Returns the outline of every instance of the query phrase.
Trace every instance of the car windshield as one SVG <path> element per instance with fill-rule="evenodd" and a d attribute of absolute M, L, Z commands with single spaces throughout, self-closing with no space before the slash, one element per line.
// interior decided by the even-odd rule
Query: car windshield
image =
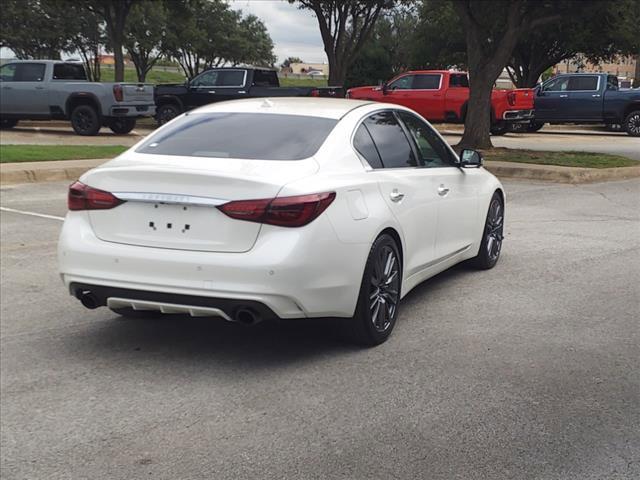
<path fill-rule="evenodd" d="M 216 113 L 205 113 L 187 114 L 145 141 L 136 151 L 140 153 L 150 154 L 243 159 L 278 160 L 299 160 L 313 156 L 317 151 L 336 124 L 338 120 L 318 117 L 279 114 L 214 112 Z"/>

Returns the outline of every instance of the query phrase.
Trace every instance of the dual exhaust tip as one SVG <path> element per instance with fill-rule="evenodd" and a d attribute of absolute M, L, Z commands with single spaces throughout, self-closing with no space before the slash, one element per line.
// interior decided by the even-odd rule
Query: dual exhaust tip
<path fill-rule="evenodd" d="M 246 325 L 255 325 L 263 320 L 260 314 L 250 308 L 244 307 L 240 307 L 235 310 L 232 321 Z M 77 297 L 85 308 L 90 309 L 95 309 L 101 306 L 101 304 L 95 294 L 88 290 L 77 292 Z"/>

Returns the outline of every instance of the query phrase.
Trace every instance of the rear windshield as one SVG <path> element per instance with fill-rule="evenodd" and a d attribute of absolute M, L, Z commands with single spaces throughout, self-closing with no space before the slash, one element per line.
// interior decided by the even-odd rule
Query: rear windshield
<path fill-rule="evenodd" d="M 230 113 L 216 112 L 188 114 L 177 120 L 166 129 L 148 138 L 136 151 L 140 153 L 151 154 L 204 157 L 273 160 L 298 160 L 310 157 L 315 154 L 336 124 L 338 120 L 308 116 L 256 113 Z"/>

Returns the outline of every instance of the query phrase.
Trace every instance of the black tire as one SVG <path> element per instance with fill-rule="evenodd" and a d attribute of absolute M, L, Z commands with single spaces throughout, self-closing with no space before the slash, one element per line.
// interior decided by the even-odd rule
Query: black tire
<path fill-rule="evenodd" d="M 626 117 L 624 121 L 623 126 L 624 130 L 626 131 L 628 135 L 636 137 L 640 137 L 640 110 L 636 110 L 629 113 Z"/>
<path fill-rule="evenodd" d="M 18 124 L 18 120 L 14 119 L 8 119 L 2 118 L 4 119 L 0 119 L 0 128 L 4 130 L 13 128 Z"/>
<path fill-rule="evenodd" d="M 80 105 L 74 108 L 71 114 L 71 123 L 74 130 L 78 135 L 85 136 L 93 136 L 97 135 L 101 127 L 99 116 L 95 108 L 86 104 L 84 105 Z"/>
<path fill-rule="evenodd" d="M 166 103 L 157 107 L 156 114 L 156 119 L 157 123 L 161 126 L 170 121 L 174 118 L 178 116 L 182 113 L 181 108 L 177 104 L 173 103 Z"/>
<path fill-rule="evenodd" d="M 157 311 L 141 310 L 135 310 L 131 308 L 110 308 L 111 311 L 121 316 L 126 318 L 139 319 L 154 318 L 159 317 L 163 314 Z"/>
<path fill-rule="evenodd" d="M 527 127 L 526 131 L 532 133 L 538 132 L 544 125 L 544 123 L 532 121 L 527 125 Z"/>
<path fill-rule="evenodd" d="M 387 234 L 383 234 L 377 238 L 372 247 L 366 262 L 354 317 L 347 320 L 351 339 L 359 345 L 370 347 L 378 345 L 384 342 L 389 338 L 397 320 L 399 308 L 402 277 L 402 267 L 398 248 L 393 238 Z"/>
<path fill-rule="evenodd" d="M 471 264 L 478 269 L 491 269 L 496 265 L 499 259 L 500 255 L 503 238 L 504 220 L 504 203 L 500 194 L 496 191 L 493 195 L 488 208 L 486 219 L 479 251 L 477 256 L 471 259 Z"/>
<path fill-rule="evenodd" d="M 132 117 L 122 117 L 118 118 L 109 119 L 108 124 L 109 128 L 116 134 L 127 134 L 131 132 L 135 128 L 136 122 L 136 118 Z"/>
<path fill-rule="evenodd" d="M 509 125 L 505 122 L 497 122 L 493 124 L 492 123 L 490 130 L 491 135 L 496 136 L 501 136 L 506 134 L 509 130 Z"/>

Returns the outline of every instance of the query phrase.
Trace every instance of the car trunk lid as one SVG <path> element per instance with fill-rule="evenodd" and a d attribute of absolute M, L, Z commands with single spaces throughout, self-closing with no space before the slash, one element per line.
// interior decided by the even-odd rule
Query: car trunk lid
<path fill-rule="evenodd" d="M 285 183 L 316 173 L 318 164 L 312 159 L 293 161 L 276 161 L 181 157 L 132 154 L 137 160 L 118 159 L 88 173 L 80 180 L 89 186 L 110 192 L 126 202 L 112 209 L 88 211 L 91 225 L 97 237 L 105 241 L 146 247 L 215 252 L 244 252 L 253 248 L 262 224 L 229 218 L 216 207 L 229 201 L 270 198 L 274 198 Z"/>

